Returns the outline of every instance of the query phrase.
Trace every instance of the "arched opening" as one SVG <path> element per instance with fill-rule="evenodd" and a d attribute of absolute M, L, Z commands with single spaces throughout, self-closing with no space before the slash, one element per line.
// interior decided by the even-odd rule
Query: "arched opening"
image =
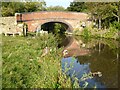
<path fill-rule="evenodd" d="M 41 29 L 43 31 L 47 31 L 49 33 L 53 33 L 56 37 L 57 39 L 55 40 L 58 40 L 58 47 L 65 46 L 62 44 L 64 40 L 66 37 L 65 33 L 67 32 L 72 33 L 73 29 L 71 25 L 69 23 L 58 21 L 50 21 L 46 22 L 42 24 L 41 24 L 35 29 L 38 30 L 38 33 Z"/>
<path fill-rule="evenodd" d="M 46 22 L 38 26 L 37 29 L 38 30 L 48 31 L 48 33 L 51 33 L 56 34 L 57 33 L 62 34 L 66 32 L 72 32 L 73 29 L 71 25 L 65 22 L 57 21 L 48 21 L 50 22 Z"/>

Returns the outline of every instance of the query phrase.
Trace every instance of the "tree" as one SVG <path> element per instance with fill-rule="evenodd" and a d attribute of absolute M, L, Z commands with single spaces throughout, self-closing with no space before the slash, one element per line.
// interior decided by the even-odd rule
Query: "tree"
<path fill-rule="evenodd" d="M 113 13 L 112 11 L 113 16 L 115 16 L 116 17 L 118 22 L 120 21 L 120 1 L 118 2 L 111 3 L 111 4 L 113 7 Z"/>
<path fill-rule="evenodd" d="M 74 1 L 72 2 L 71 2 L 69 7 L 67 7 L 68 12 L 69 11 L 72 11 L 81 12 L 86 10 L 87 9 L 85 3 L 86 2 L 78 2 Z"/>
<path fill-rule="evenodd" d="M 51 7 L 47 7 L 47 11 L 65 11 L 65 8 L 61 6 L 49 6 Z"/>
<path fill-rule="evenodd" d="M 22 2 L 2 2 L 2 6 L 1 13 L 2 11 L 2 16 L 12 16 L 16 13 L 14 12 L 23 12 L 24 10 L 24 6 Z"/>
<path fill-rule="evenodd" d="M 120 19 L 120 1 L 118 2 L 77 2 L 77 0 L 74 0 L 67 9 L 68 11 L 72 11 L 81 12 L 85 11 L 91 15 L 92 20 L 96 22 L 97 24 L 98 22 L 98 28 L 101 29 L 102 27 L 106 27 L 109 28 L 110 24 L 111 23 L 117 20 L 119 23 Z"/>
<path fill-rule="evenodd" d="M 44 2 L 2 2 L 2 6 L 1 13 L 2 11 L 2 16 L 14 16 L 15 13 L 29 12 L 40 11 L 46 10 L 45 9 L 46 3 Z"/>
<path fill-rule="evenodd" d="M 44 11 L 45 9 L 45 7 L 46 3 L 44 2 L 26 2 L 25 5 L 25 12 L 29 12 L 40 11 Z"/>
<path fill-rule="evenodd" d="M 105 3 L 107 2 L 88 2 L 87 4 L 86 2 L 86 7 L 87 5 L 88 10 L 91 14 L 93 16 L 93 20 L 94 19 L 98 20 L 98 28 L 101 29 L 101 27 L 102 21 L 106 21 L 104 22 L 108 21 L 109 24 L 111 18 L 113 18 L 114 7 L 113 7 L 112 3 L 107 3 L 109 2 Z"/>

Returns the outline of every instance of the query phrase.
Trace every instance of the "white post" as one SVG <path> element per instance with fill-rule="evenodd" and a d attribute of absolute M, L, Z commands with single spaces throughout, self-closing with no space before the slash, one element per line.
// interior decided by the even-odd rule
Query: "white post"
<path fill-rule="evenodd" d="M 38 26 L 37 30 L 36 31 L 36 37 L 38 34 L 39 32 L 40 34 L 41 26 L 42 25 Z"/>
<path fill-rule="evenodd" d="M 7 36 L 7 33 L 5 33 L 5 36 Z"/>
<path fill-rule="evenodd" d="M 15 36 L 14 32 L 13 34 L 13 38 Z"/>

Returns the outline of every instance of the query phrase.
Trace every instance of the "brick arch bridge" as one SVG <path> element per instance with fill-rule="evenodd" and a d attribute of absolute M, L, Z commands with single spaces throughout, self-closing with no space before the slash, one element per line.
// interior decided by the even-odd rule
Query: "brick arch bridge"
<path fill-rule="evenodd" d="M 44 11 L 40 11 L 42 12 L 38 12 L 24 13 L 17 13 L 16 16 L 17 22 L 23 22 L 27 24 L 28 26 L 28 31 L 32 32 L 36 31 L 36 30 L 38 27 L 41 28 L 41 24 L 42 25 L 49 22 L 55 22 L 63 24 L 68 26 L 67 30 L 72 31 L 81 24 L 79 23 L 82 22 L 86 22 L 88 19 L 88 15 L 84 13 L 72 12 L 66 12 L 50 11 L 51 12 Z"/>

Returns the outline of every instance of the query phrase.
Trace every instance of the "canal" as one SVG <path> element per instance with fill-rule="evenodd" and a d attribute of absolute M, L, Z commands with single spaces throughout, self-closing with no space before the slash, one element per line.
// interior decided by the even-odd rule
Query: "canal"
<path fill-rule="evenodd" d="M 67 52 L 63 58 L 62 57 L 61 63 L 63 72 L 67 73 L 65 74 L 69 76 L 70 76 L 73 82 L 74 82 L 74 78 L 75 76 L 78 80 L 78 84 L 79 82 L 80 87 L 93 88 L 93 87 L 100 88 L 118 88 L 118 59 L 119 55 L 118 52 L 119 50 L 118 45 L 118 41 L 111 39 L 101 39 L 89 38 L 87 39 L 83 37 L 79 36 L 66 36 L 68 37 L 64 38 L 62 44 L 61 44 Z"/>

